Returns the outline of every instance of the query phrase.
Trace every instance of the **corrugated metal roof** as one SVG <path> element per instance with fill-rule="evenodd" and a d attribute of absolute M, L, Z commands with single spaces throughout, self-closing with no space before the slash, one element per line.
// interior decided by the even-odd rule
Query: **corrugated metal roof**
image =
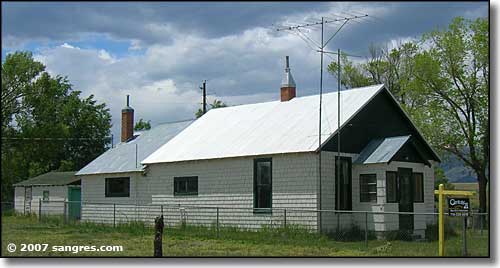
<path fill-rule="evenodd" d="M 298 97 L 286 102 L 278 101 L 212 109 L 144 160 L 143 164 L 222 158 L 243 156 L 315 151 L 319 148 L 318 143 L 318 95 Z M 347 90 L 341 92 L 341 126 L 349 120 L 379 92 L 385 88 L 382 84 L 366 87 Z M 323 94 L 322 119 L 322 143 L 337 131 L 337 92 Z"/>
<path fill-rule="evenodd" d="M 169 123 L 156 126 L 149 130 L 136 133 L 140 135 L 131 141 L 119 143 L 116 147 L 110 149 L 101 155 L 79 171 L 78 171 L 76 175 L 83 175 L 108 173 L 134 172 L 143 170 L 140 162 L 163 145 L 194 121 L 185 121 L 183 122 Z M 136 147 L 137 149 L 137 162 L 136 159 Z"/>
<path fill-rule="evenodd" d="M 408 135 L 404 136 L 390 137 L 382 139 L 375 139 L 369 142 L 367 146 L 363 149 L 359 156 L 354 163 L 357 164 L 364 164 L 385 163 L 389 162 L 394 156 L 403 146 L 410 138 L 412 136 Z"/>
<path fill-rule="evenodd" d="M 31 186 L 52 185 L 68 185 L 81 179 L 75 176 L 76 171 L 70 171 L 68 172 L 49 172 L 27 180 L 16 183 L 14 186 Z"/>

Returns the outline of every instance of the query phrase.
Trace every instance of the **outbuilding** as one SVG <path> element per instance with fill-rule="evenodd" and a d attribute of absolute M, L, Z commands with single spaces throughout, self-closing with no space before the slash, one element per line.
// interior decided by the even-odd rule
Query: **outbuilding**
<path fill-rule="evenodd" d="M 61 172 L 53 171 L 14 184 L 15 190 L 15 200 L 14 204 L 16 213 L 25 214 L 36 214 L 41 213 L 45 215 L 55 214 L 62 215 L 66 207 L 69 216 L 78 220 L 80 213 L 80 179 L 75 176 L 76 171 Z"/>

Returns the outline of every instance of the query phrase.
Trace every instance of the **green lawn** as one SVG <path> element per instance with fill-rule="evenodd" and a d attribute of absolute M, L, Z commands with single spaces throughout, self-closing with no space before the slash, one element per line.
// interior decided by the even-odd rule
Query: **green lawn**
<path fill-rule="evenodd" d="M 364 242 L 342 242 L 334 241 L 324 236 L 308 233 L 298 229 L 286 230 L 265 230 L 258 232 L 249 232 L 223 228 L 218 239 L 214 229 L 189 227 L 184 230 L 180 228 L 166 228 L 163 239 L 163 246 L 164 256 L 437 256 L 437 242 L 424 242 L 384 241 L 370 240 L 367 247 Z M 2 255 L 7 256 L 152 256 L 153 250 L 153 230 L 140 224 L 114 227 L 92 224 L 79 224 L 63 225 L 61 221 L 55 220 L 39 223 L 35 217 L 17 216 L 2 216 Z M 81 252 L 77 254 L 66 252 L 53 252 L 49 250 L 55 245 L 89 246 L 116 245 L 123 246 L 123 252 Z M 469 254 L 473 256 L 488 256 L 488 233 L 484 232 L 482 236 L 476 233 L 469 233 Z M 459 256 L 461 252 L 461 237 L 453 237 L 446 242 L 446 256 Z M 40 252 L 19 252 L 20 243 L 29 244 L 49 244 L 48 250 Z M 18 251 L 10 254 L 6 249 L 9 243 L 16 243 Z"/>

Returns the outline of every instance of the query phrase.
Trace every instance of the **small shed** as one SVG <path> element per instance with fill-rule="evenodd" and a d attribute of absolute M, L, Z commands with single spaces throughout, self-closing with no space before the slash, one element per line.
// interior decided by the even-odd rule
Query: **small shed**
<path fill-rule="evenodd" d="M 65 205 L 65 201 L 67 201 L 67 207 L 69 216 L 75 218 L 79 218 L 81 203 L 81 192 L 80 188 L 81 182 L 80 178 L 75 176 L 76 171 L 70 171 L 66 172 L 49 172 L 14 184 L 15 190 L 15 195 L 14 206 L 17 213 L 25 214 L 34 213 L 51 214 L 55 215 L 64 213 Z M 42 206 L 40 209 L 40 203 Z"/>

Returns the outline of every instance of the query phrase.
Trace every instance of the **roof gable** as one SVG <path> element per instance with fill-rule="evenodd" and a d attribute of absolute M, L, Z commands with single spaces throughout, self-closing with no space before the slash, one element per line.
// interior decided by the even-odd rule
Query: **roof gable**
<path fill-rule="evenodd" d="M 314 152 L 319 148 L 318 139 L 318 117 L 319 95 L 298 97 L 286 102 L 278 101 L 212 109 L 144 160 L 141 164 L 146 164 L 232 157 L 302 152 Z M 350 119 L 379 92 L 385 88 L 382 84 L 366 87 L 347 90 L 341 92 L 341 126 Z M 337 92 L 323 94 L 322 119 L 322 140 L 324 141 L 337 131 Z"/>

